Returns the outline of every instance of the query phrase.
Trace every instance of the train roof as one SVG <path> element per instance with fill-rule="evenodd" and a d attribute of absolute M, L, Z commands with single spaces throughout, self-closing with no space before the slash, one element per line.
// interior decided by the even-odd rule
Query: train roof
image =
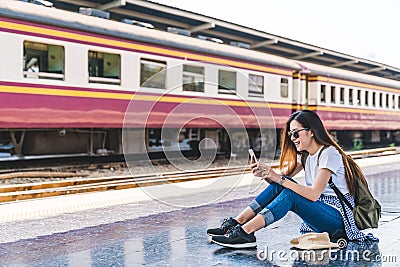
<path fill-rule="evenodd" d="M 33 5 L 27 8 L 27 3 L 19 1 L 7 0 L 0 1 L 0 15 L 19 20 L 30 21 L 65 28 L 95 33 L 105 36 L 109 36 L 138 41 L 163 46 L 172 47 L 202 54 L 211 54 L 220 57 L 234 58 L 245 61 L 276 66 L 290 70 L 300 70 L 300 66 L 291 60 L 277 56 L 263 53 L 261 57 L 259 52 L 250 50 L 245 50 L 233 46 L 217 44 L 199 39 L 146 28 L 134 26 L 116 21 L 110 20 L 104 23 L 104 19 L 85 15 L 56 8 L 48 10 L 49 8 L 37 5 Z"/>
<path fill-rule="evenodd" d="M 181 9 L 143 0 L 87 0 L 83 1 L 73 0 L 49 0 L 55 7 L 76 12 L 81 6 L 95 8 L 110 12 L 111 19 L 120 20 L 123 18 L 130 18 L 152 24 L 157 28 L 165 31 L 167 27 L 175 27 L 188 30 L 192 36 L 203 35 L 219 39 L 228 44 L 233 43 L 247 44 L 250 50 L 254 50 L 291 59 L 305 61 L 321 65 L 333 67 L 395 80 L 400 80 L 400 69 L 392 66 L 319 47 L 247 27 Z"/>
<path fill-rule="evenodd" d="M 363 83 L 400 89 L 400 83 L 396 80 L 386 79 L 381 77 L 377 77 L 361 73 L 333 68 L 325 66 L 315 64 L 307 62 L 302 62 L 298 63 L 302 66 L 303 73 L 309 73 L 310 75 L 314 75 L 331 78 L 335 78 Z"/>
<path fill-rule="evenodd" d="M 51 9 L 51 12 L 47 12 L 47 7 L 37 5 L 33 5 L 27 8 L 26 4 L 32 4 L 13 0 L 2 0 L 0 3 L 0 15 L 22 20 L 27 20 L 56 26 L 65 28 L 69 28 L 127 39 L 182 49 L 201 53 L 212 54 L 229 58 L 233 58 L 256 63 L 272 65 L 322 76 L 333 77 L 367 83 L 399 88 L 398 80 L 396 80 L 380 77 L 370 76 L 374 73 L 365 74 L 359 71 L 351 70 L 345 70 L 318 63 L 306 62 L 306 59 L 301 59 L 293 60 L 277 55 L 272 55 L 268 53 L 260 54 L 260 50 L 244 49 L 233 46 L 217 44 L 186 36 L 178 35 L 163 31 L 134 26 L 114 20 L 110 20 L 104 23 L 102 18 L 83 15 L 76 12 L 72 12 L 64 7 Z M 58 2 L 79 2 L 86 5 L 93 1 L 58 0 Z M 171 8 L 145 1 L 131 1 L 146 4 L 164 7 L 169 10 Z M 98 2 L 104 5 L 107 1 L 103 0 Z M 186 13 L 186 11 L 176 11 Z M 196 16 L 205 17 L 200 15 Z"/>

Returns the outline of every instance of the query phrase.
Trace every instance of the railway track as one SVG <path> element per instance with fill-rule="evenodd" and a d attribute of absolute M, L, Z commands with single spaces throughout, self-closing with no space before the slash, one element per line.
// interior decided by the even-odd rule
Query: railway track
<path fill-rule="evenodd" d="M 201 171 L 168 172 L 163 174 L 156 174 L 120 176 L 97 178 L 88 178 L 46 182 L 11 185 L 0 186 L 0 203 L 56 196 L 81 193 L 124 189 L 148 186 L 197 180 L 203 179 L 216 178 L 224 176 L 243 174 L 251 171 L 248 166 L 238 166 L 229 168 L 213 168 Z M 398 153 L 397 148 L 393 147 L 383 148 L 349 152 L 353 158 L 362 158 L 376 156 L 392 155 Z M 271 167 L 278 167 L 278 163 L 274 163 Z"/>
<path fill-rule="evenodd" d="M 36 183 L 13 185 L 0 186 L 0 202 L 6 202 L 54 196 L 89 192 L 124 189 L 163 184 L 197 180 L 202 179 L 215 178 L 243 173 L 250 172 L 250 169 L 243 166 L 228 168 L 214 168 L 203 171 L 172 172 L 161 174 L 154 174 L 131 176 L 119 176 L 99 178 L 93 178 Z"/>

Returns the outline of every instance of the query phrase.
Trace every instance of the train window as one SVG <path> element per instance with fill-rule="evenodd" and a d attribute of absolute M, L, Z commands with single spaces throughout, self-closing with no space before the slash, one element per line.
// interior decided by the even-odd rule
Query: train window
<path fill-rule="evenodd" d="M 357 95 L 356 104 L 360 106 L 361 104 L 361 90 L 357 90 Z"/>
<path fill-rule="evenodd" d="M 257 75 L 249 74 L 249 84 L 248 82 L 249 94 L 250 96 L 263 97 L 264 91 L 264 77 L 259 75 Z"/>
<path fill-rule="evenodd" d="M 379 93 L 379 107 L 383 107 L 383 94 L 381 93 Z"/>
<path fill-rule="evenodd" d="M 326 101 L 326 87 L 325 85 L 321 85 L 320 90 L 320 95 L 321 103 L 325 103 Z"/>
<path fill-rule="evenodd" d="M 397 105 L 398 103 L 398 109 L 400 109 L 400 96 L 398 96 L 398 100 Z"/>
<path fill-rule="evenodd" d="M 368 106 L 369 106 L 369 91 L 365 91 L 365 105 Z"/>
<path fill-rule="evenodd" d="M 392 95 L 392 109 L 395 109 L 395 95 Z"/>
<path fill-rule="evenodd" d="M 372 106 L 375 107 L 376 105 L 376 94 L 374 91 L 372 94 Z"/>
<path fill-rule="evenodd" d="M 289 92 L 288 83 L 288 79 L 286 78 L 281 78 L 280 86 L 281 96 L 282 97 L 288 97 L 288 90 Z"/>
<path fill-rule="evenodd" d="M 24 51 L 23 64 L 24 68 L 23 71 L 24 77 L 29 78 L 51 79 L 56 80 L 64 80 L 64 47 L 62 46 L 48 44 L 28 41 L 24 41 Z"/>
<path fill-rule="evenodd" d="M 158 61 L 156 60 L 144 59 L 142 57 L 141 62 L 140 85 L 141 87 L 156 88 L 165 89 L 166 87 L 166 69 L 167 65 L 165 61 Z"/>
<path fill-rule="evenodd" d="M 346 88 L 342 87 L 340 89 L 340 104 L 344 104 L 345 89 Z"/>
<path fill-rule="evenodd" d="M 349 104 L 351 105 L 355 104 L 353 102 L 353 89 L 349 89 Z"/>
<path fill-rule="evenodd" d="M 89 82 L 93 83 L 112 84 L 120 84 L 120 55 L 116 54 L 106 53 L 101 52 L 89 51 L 88 54 L 88 62 Z"/>
<path fill-rule="evenodd" d="M 204 67 L 193 66 L 189 65 L 183 65 L 183 91 L 187 91 L 204 92 Z"/>
<path fill-rule="evenodd" d="M 219 70 L 219 78 L 218 89 L 218 93 L 225 94 L 235 94 L 236 92 L 236 73 L 234 72 L 229 71 Z"/>
<path fill-rule="evenodd" d="M 388 108 L 389 108 L 389 94 L 386 94 L 385 101 L 385 107 Z"/>
<path fill-rule="evenodd" d="M 335 103 L 336 101 L 336 93 L 335 86 L 331 86 L 331 103 Z"/>

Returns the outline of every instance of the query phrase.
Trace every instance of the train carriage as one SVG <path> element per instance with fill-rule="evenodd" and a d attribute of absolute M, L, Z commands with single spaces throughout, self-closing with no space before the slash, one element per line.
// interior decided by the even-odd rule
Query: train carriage
<path fill-rule="evenodd" d="M 351 72 L 303 62 L 309 73 L 308 79 L 310 91 L 308 99 L 308 104 L 317 111 L 330 131 L 336 138 L 340 140 L 342 145 L 350 148 L 357 144 L 371 146 L 382 143 L 389 144 L 394 144 L 399 142 L 400 126 L 399 116 L 400 106 L 400 85 L 398 81 L 376 77 L 360 73 Z"/>
<path fill-rule="evenodd" d="M 398 132 L 400 103 L 399 82 L 392 80 L 298 61 L 259 52 L 157 30 L 53 8 L 49 8 L 19 1 L 5 0 L 0 3 L 0 55 L 4 62 L 0 66 L 0 149 L 19 155 L 123 153 L 122 134 L 124 128 L 132 143 L 127 144 L 128 153 L 146 153 L 169 149 L 183 150 L 196 150 L 201 140 L 212 139 L 220 153 L 232 153 L 231 149 L 244 150 L 253 145 L 258 150 L 275 148 L 279 134 L 289 114 L 298 109 L 309 108 L 318 111 L 334 135 L 352 145 L 353 140 L 364 139 L 370 144 L 395 140 Z M 170 140 L 160 135 L 164 128 L 179 128 L 179 133 Z M 134 142 L 144 132 L 145 145 Z M 175 122 L 164 123 L 174 113 L 178 113 Z M 247 137 L 240 130 L 234 131 L 244 127 Z M 231 135 L 226 127 L 234 130 Z M 227 116 L 226 109 L 233 115 Z"/>

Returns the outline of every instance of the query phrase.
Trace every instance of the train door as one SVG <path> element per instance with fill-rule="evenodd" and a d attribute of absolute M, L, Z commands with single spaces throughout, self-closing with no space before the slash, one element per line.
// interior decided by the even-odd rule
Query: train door
<path fill-rule="evenodd" d="M 320 84 L 318 81 L 316 76 L 312 77 L 308 77 L 306 86 L 307 98 L 307 106 L 308 108 L 312 107 L 316 109 L 319 102 L 319 98 L 320 100 L 322 95 L 322 99 L 325 99 L 325 90 L 321 95 Z"/>
<path fill-rule="evenodd" d="M 304 73 L 300 72 L 296 72 L 293 74 L 292 81 L 292 112 L 294 112 L 303 109 L 307 109 L 308 107 L 308 102 L 309 90 L 308 75 Z"/>
<path fill-rule="evenodd" d="M 302 82 L 300 72 L 299 74 L 298 72 L 293 74 L 292 83 L 292 101 L 293 105 L 298 106 L 296 105 L 301 104 L 301 96 Z"/>

